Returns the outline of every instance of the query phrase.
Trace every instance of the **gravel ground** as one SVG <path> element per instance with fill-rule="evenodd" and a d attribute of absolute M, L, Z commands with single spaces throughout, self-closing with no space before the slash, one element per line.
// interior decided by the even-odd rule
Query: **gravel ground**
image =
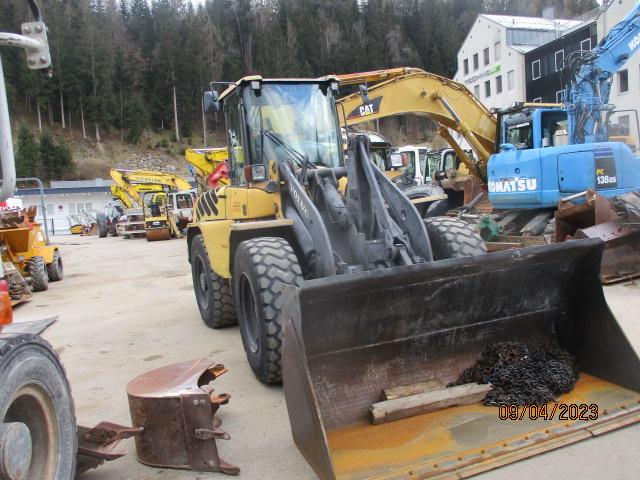
<path fill-rule="evenodd" d="M 259 385 L 248 368 L 237 327 L 213 332 L 202 324 L 195 302 L 184 239 L 149 244 L 145 241 L 108 238 L 66 236 L 57 238 L 65 264 L 65 279 L 15 309 L 16 321 L 33 320 L 59 314 L 59 321 L 43 335 L 57 348 L 63 348 L 62 358 L 72 386 L 79 423 L 87 425 L 107 420 L 125 424 L 130 422 L 125 386 L 130 379 L 152 368 L 197 357 L 208 357 L 227 366 L 231 370 L 217 381 L 217 391 L 231 393 L 231 403 L 221 408 L 224 429 L 231 433 L 231 441 L 218 441 L 222 457 L 228 462 L 240 466 L 242 479 L 304 480 L 316 478 L 292 442 L 282 388 Z M 538 479 L 635 479 L 640 478 L 640 458 L 636 445 L 640 439 L 640 423 L 632 426 L 492 471 L 477 477 L 484 479 L 534 478 Z M 128 456 L 85 474 L 86 480 L 189 479 L 224 478 L 220 475 L 147 467 L 135 461 L 133 443 L 129 440 L 121 444 Z M 620 284 L 604 289 L 611 307 L 637 350 L 640 343 L 640 289 L 637 284 L 625 285 Z"/>

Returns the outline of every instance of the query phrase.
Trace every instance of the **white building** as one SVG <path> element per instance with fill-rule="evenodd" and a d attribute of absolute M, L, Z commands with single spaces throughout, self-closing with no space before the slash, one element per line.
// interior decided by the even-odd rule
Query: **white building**
<path fill-rule="evenodd" d="M 622 112 L 612 116 L 612 123 L 617 123 L 628 127 L 630 135 L 636 139 L 635 144 L 638 146 L 636 112 L 640 112 L 640 54 L 635 54 L 628 61 L 623 69 L 615 74 L 613 81 L 609 102 L 616 106 L 616 110 L 633 110 L 633 112 Z M 612 0 L 603 14 L 599 17 L 597 22 L 598 42 L 602 40 L 612 27 L 622 20 L 636 4 L 638 0 Z"/>
<path fill-rule="evenodd" d="M 46 206 L 47 222 L 50 234 L 69 234 L 69 217 L 84 211 L 103 211 L 113 198 L 110 192 L 110 185 L 114 182 L 98 178 L 93 180 L 79 181 L 52 181 L 50 188 L 44 188 L 44 201 Z M 42 223 L 43 219 L 40 197 L 40 193 L 38 188 L 17 189 L 14 197 L 22 200 L 23 207 L 36 206 L 38 211 L 36 220 Z"/>
<path fill-rule="evenodd" d="M 558 37 L 565 31 L 581 23 L 579 21 L 545 18 L 479 14 L 457 54 L 458 70 L 453 80 L 463 83 L 489 108 L 501 108 L 510 106 L 515 102 L 525 101 L 525 65 L 524 54 L 532 49 Z"/>

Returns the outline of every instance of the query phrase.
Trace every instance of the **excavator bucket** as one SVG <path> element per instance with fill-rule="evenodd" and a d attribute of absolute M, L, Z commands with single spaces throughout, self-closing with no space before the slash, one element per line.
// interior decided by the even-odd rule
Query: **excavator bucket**
<path fill-rule="evenodd" d="M 599 276 L 603 245 L 597 238 L 529 248 L 307 281 L 299 288 L 290 286 L 285 293 L 284 389 L 294 441 L 320 479 L 353 479 L 462 478 L 633 423 L 640 420 L 640 360 L 606 304 Z M 532 342 L 554 340 L 575 358 L 581 374 L 573 390 L 547 406 L 559 405 L 552 419 L 530 416 L 527 410 L 518 420 L 500 420 L 498 407 L 473 402 L 373 426 L 369 419 L 370 406 L 380 400 L 383 389 L 433 381 L 445 385 L 456 380 L 464 369 L 474 364 L 485 346 L 505 341 Z M 597 412 L 579 416 L 584 406 L 597 405 Z"/>

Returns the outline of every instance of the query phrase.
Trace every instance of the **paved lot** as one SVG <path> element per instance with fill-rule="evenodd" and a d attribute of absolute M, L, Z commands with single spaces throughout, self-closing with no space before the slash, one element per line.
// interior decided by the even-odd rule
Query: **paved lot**
<path fill-rule="evenodd" d="M 229 442 L 219 441 L 222 458 L 241 467 L 241 477 L 247 479 L 301 480 L 316 478 L 292 443 L 282 388 L 259 385 L 248 368 L 237 328 L 215 331 L 206 328 L 201 321 L 194 299 L 184 239 L 149 244 L 141 239 L 58 237 L 65 263 L 65 281 L 51 284 L 49 291 L 37 294 L 32 301 L 16 308 L 16 321 L 33 320 L 59 314 L 60 320 L 44 335 L 56 348 L 64 347 L 62 357 L 72 386 L 79 422 L 86 425 L 108 420 L 125 424 L 130 422 L 125 387 L 128 380 L 152 368 L 201 356 L 223 363 L 231 370 L 216 382 L 218 391 L 232 394 L 230 405 L 221 408 L 223 427 L 233 436 Z M 640 424 L 489 472 L 477 478 L 488 479 L 534 478 L 538 480 L 564 478 L 611 479 L 640 479 L 640 457 L 637 453 L 640 439 Z M 220 475 L 146 467 L 135 461 L 133 441 L 125 441 L 122 448 L 130 452 L 127 457 L 85 474 L 87 480 L 182 479 L 225 478 Z M 606 289 L 609 303 L 638 351 L 640 344 L 640 287 L 617 285 Z"/>

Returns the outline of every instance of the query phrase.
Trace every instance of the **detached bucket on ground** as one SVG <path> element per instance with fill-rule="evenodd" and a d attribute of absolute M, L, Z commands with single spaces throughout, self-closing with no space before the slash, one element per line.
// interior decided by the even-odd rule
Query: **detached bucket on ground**
<path fill-rule="evenodd" d="M 594 239 L 501 252 L 477 257 L 454 259 L 384 270 L 307 281 L 301 288 L 289 287 L 285 296 L 284 390 L 295 443 L 320 478 L 332 479 L 465 477 L 596 435 L 640 420 L 640 360 L 606 304 L 599 277 L 603 243 Z M 500 420 L 499 408 L 478 403 L 450 408 L 373 426 L 368 419 L 370 405 L 379 401 L 382 389 L 435 380 L 444 385 L 456 380 L 463 369 L 473 364 L 485 346 L 504 341 L 532 342 L 553 340 L 575 357 L 581 373 L 574 391 L 559 398 L 561 405 L 597 405 L 598 419 L 581 419 L 566 411 L 567 420 L 559 420 L 559 410 L 552 419 L 531 419 L 528 414 L 521 420 Z"/>

